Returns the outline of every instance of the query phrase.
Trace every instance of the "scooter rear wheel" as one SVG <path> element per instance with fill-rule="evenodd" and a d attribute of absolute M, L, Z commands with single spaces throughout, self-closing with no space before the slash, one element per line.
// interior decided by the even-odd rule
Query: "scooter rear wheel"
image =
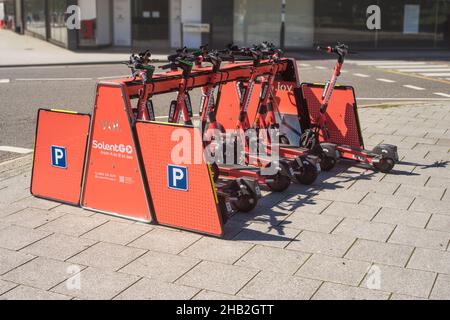
<path fill-rule="evenodd" d="M 237 210 L 241 212 L 249 212 L 255 208 L 257 204 L 258 200 L 256 196 L 252 195 L 243 195 L 238 198 L 238 199 L 234 204 Z"/>
<path fill-rule="evenodd" d="M 389 173 L 393 168 L 395 164 L 395 162 L 393 159 L 389 158 L 382 158 L 378 163 L 374 163 L 373 166 L 378 170 L 383 173 Z"/>
<path fill-rule="evenodd" d="M 279 142 L 282 144 L 289 145 L 290 143 L 289 139 L 284 135 L 281 135 L 279 138 Z"/>
<path fill-rule="evenodd" d="M 280 192 L 284 191 L 285 190 L 290 186 L 291 180 L 289 177 L 279 173 L 272 177 L 274 181 L 270 182 L 266 182 L 267 186 L 269 187 L 271 191 Z"/>
<path fill-rule="evenodd" d="M 325 171 L 329 171 L 333 169 L 336 164 L 336 158 L 331 157 L 326 155 L 324 155 L 321 159 L 320 165 L 322 170 Z"/>
<path fill-rule="evenodd" d="M 304 163 L 303 164 L 302 173 L 296 174 L 295 177 L 299 183 L 307 185 L 311 185 L 316 179 L 318 175 L 318 171 L 315 165 L 309 161 L 307 160 L 302 162 Z"/>

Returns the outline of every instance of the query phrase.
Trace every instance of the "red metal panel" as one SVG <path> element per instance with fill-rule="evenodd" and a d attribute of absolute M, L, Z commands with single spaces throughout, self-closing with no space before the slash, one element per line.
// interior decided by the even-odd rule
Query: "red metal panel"
<path fill-rule="evenodd" d="M 235 129 L 238 120 L 240 107 L 239 102 L 240 100 L 236 86 L 236 82 L 234 81 L 222 85 L 221 89 L 222 88 L 219 101 L 217 103 L 217 112 L 216 116 L 217 122 L 221 124 L 225 129 Z"/>
<path fill-rule="evenodd" d="M 161 224 L 213 235 L 221 236 L 223 232 L 222 224 L 217 205 L 217 197 L 207 164 L 204 162 L 201 144 L 201 137 L 199 131 L 195 128 L 171 124 L 152 122 L 137 122 L 136 127 L 138 137 L 147 179 L 157 222 Z M 181 166 L 186 168 L 186 189 L 182 190 L 173 188 L 169 179 L 169 166 Z M 179 163 L 180 161 L 174 158 L 179 141 L 174 138 L 178 132 L 191 141 L 186 141 L 186 150 L 190 149 L 193 153 L 185 159 L 187 163 Z M 196 164 L 194 153 L 195 148 L 200 146 L 200 153 Z"/>
<path fill-rule="evenodd" d="M 297 103 L 295 97 L 294 89 L 296 88 L 296 82 L 286 81 L 274 81 L 274 97 L 276 101 L 276 106 L 278 107 L 278 111 L 282 114 L 288 114 L 297 116 L 298 114 Z"/>
<path fill-rule="evenodd" d="M 103 212 L 114 214 L 141 221 L 152 221 L 147 194 L 141 172 L 138 151 L 136 147 L 128 113 L 128 103 L 124 96 L 121 85 L 114 85 L 100 84 L 97 89 L 97 100 L 94 110 L 86 169 L 82 202 L 82 206 Z"/>
<path fill-rule="evenodd" d="M 38 113 L 35 148 L 31 186 L 31 193 L 36 196 L 75 205 L 79 205 L 80 199 L 80 194 L 83 170 L 90 119 L 90 115 L 40 109 Z M 55 159 L 54 153 L 58 148 L 60 159 Z M 64 161 L 59 165 L 58 160 Z"/>
<path fill-rule="evenodd" d="M 226 129 L 232 130 L 236 129 L 239 117 L 240 109 L 240 98 L 237 87 L 237 82 L 233 81 L 222 85 L 222 89 L 219 101 L 218 100 L 217 108 L 218 108 L 216 116 L 217 122 L 221 124 Z M 256 117 L 257 108 L 259 103 L 259 99 L 261 90 L 261 84 L 255 84 L 252 93 L 249 105 L 247 110 L 248 118 L 251 125 Z"/>
<path fill-rule="evenodd" d="M 334 88 L 334 90 L 326 110 L 327 118 L 327 125 L 329 132 L 330 142 L 341 145 L 345 145 L 358 148 L 363 148 L 363 145 L 359 128 L 358 117 L 356 111 L 356 103 L 353 88 L 344 86 Z M 321 98 L 324 86 L 315 84 L 302 84 L 302 94 L 310 116 L 311 123 L 315 124 L 318 117 L 321 104 Z"/>

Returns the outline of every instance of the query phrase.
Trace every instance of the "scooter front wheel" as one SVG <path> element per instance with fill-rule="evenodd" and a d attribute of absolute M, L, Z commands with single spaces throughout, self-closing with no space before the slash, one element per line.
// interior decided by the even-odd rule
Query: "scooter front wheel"
<path fill-rule="evenodd" d="M 280 173 L 278 173 L 274 176 L 273 177 L 273 181 L 267 181 L 266 183 L 268 187 L 269 187 L 271 191 L 280 192 L 284 191 L 285 190 L 290 186 L 291 180 L 289 177 Z"/>
<path fill-rule="evenodd" d="M 377 163 L 373 163 L 373 166 L 378 170 L 383 173 L 389 173 L 393 168 L 395 164 L 395 162 L 393 159 L 389 158 L 383 158 Z"/>
<path fill-rule="evenodd" d="M 240 195 L 238 199 L 234 204 L 237 210 L 241 212 L 249 212 L 255 208 L 257 204 L 258 200 L 256 196 L 254 195 Z"/>
<path fill-rule="evenodd" d="M 336 164 L 336 158 L 325 155 L 321 158 L 321 160 L 320 165 L 322 170 L 325 171 L 329 171 L 333 169 Z"/>
<path fill-rule="evenodd" d="M 295 177 L 299 183 L 307 185 L 311 185 L 316 179 L 319 173 L 316 166 L 308 160 L 305 160 L 302 162 L 303 164 L 302 172 L 300 173 L 295 174 Z"/>

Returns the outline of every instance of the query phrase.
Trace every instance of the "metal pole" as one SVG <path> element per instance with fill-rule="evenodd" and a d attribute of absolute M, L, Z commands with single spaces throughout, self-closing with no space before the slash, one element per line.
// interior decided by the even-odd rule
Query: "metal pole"
<path fill-rule="evenodd" d="M 285 47 L 285 22 L 286 4 L 286 0 L 282 0 L 281 3 L 281 19 L 280 38 L 280 48 L 284 49 Z"/>

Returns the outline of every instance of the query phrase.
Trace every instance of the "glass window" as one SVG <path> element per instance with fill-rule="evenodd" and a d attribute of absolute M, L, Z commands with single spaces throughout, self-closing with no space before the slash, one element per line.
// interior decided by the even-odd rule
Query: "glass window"
<path fill-rule="evenodd" d="M 314 0 L 304 0 L 300 1 L 296 0 L 287 0 L 286 3 L 285 37 L 285 46 L 291 48 L 309 48 L 313 47 L 314 33 Z"/>
<path fill-rule="evenodd" d="M 379 0 L 379 5 L 381 9 L 381 30 L 379 31 L 378 46 L 381 47 L 433 47 L 434 43 L 434 37 L 437 5 L 439 1 L 419 0 Z"/>
<path fill-rule="evenodd" d="M 14 3 L 12 0 L 8 0 L 4 2 L 2 2 L 3 8 L 4 11 L 0 14 L 3 14 L 2 20 L 6 28 L 10 29 L 14 29 L 15 27 L 15 10 Z"/>
<path fill-rule="evenodd" d="M 339 41 L 347 44 L 353 47 L 374 47 L 375 43 L 375 31 L 368 30 L 366 24 L 366 10 L 369 5 L 376 4 L 376 0 L 340 0 L 336 1 L 322 0 L 316 0 L 315 13 L 315 43 L 324 45 L 333 44 Z M 384 22 L 382 18 L 382 27 Z"/>
<path fill-rule="evenodd" d="M 276 45 L 279 45 L 281 24 L 281 0 L 234 0 L 234 10 L 233 33 L 234 42 L 239 45 L 244 45 L 248 46 L 253 44 L 257 44 L 263 41 L 268 41 L 272 42 Z"/>
<path fill-rule="evenodd" d="M 447 48 L 450 47 L 450 0 L 444 1 L 439 1 L 437 5 L 437 11 L 436 28 L 435 39 L 434 39 L 436 47 L 443 47 Z"/>
<path fill-rule="evenodd" d="M 78 4 L 81 10 L 81 28 L 78 33 L 78 40 L 79 46 L 85 47 L 88 46 L 96 46 L 97 21 L 97 12 L 96 1 L 88 0 L 78 0 Z"/>
<path fill-rule="evenodd" d="M 27 30 L 46 38 L 45 5 L 45 0 L 24 0 L 25 22 L 25 26 Z"/>
<path fill-rule="evenodd" d="M 68 33 L 67 28 L 65 22 L 65 12 L 67 8 L 66 0 L 48 0 L 48 9 L 50 32 L 50 38 L 63 44 L 67 44 L 67 37 Z"/>
<path fill-rule="evenodd" d="M 450 0 L 340 0 L 336 1 L 316 0 L 315 13 L 315 42 L 325 44 L 341 41 L 355 48 L 361 47 L 365 48 L 376 47 L 381 48 L 448 47 L 450 43 Z M 366 12 L 368 5 L 377 4 L 381 10 L 381 31 L 368 30 L 366 26 Z"/>

